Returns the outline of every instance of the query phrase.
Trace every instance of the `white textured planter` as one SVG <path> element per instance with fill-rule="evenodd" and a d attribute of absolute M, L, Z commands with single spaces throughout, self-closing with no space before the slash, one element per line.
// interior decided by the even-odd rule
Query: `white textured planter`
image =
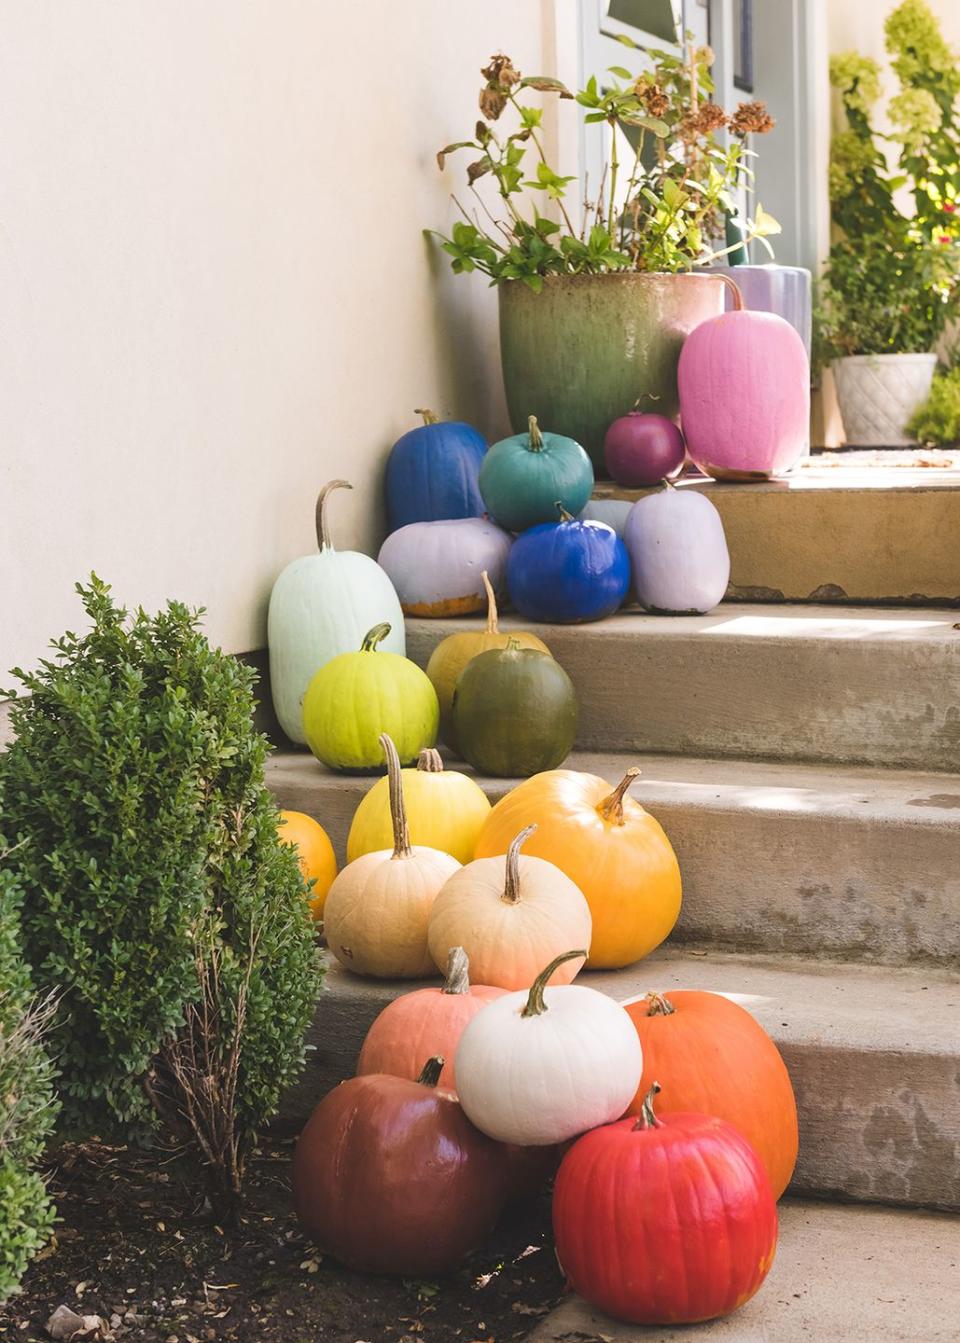
<path fill-rule="evenodd" d="M 842 358 L 832 365 L 847 447 L 891 447 L 915 445 L 916 441 L 907 434 L 905 426 L 915 411 L 927 399 L 937 361 L 936 354 L 903 353 L 879 355 L 859 355 Z"/>

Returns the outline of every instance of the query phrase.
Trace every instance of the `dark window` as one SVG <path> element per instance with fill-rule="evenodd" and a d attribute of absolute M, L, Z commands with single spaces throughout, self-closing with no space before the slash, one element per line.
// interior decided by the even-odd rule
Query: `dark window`
<path fill-rule="evenodd" d="M 734 84 L 737 89 L 747 92 L 753 92 L 754 86 L 753 51 L 753 0 L 734 0 L 733 7 L 734 39 Z"/>

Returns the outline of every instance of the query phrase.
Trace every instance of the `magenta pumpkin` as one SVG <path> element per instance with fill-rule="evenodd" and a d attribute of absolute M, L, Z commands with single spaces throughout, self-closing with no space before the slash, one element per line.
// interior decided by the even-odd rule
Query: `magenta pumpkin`
<path fill-rule="evenodd" d="M 768 479 L 792 468 L 806 451 L 809 435 L 809 363 L 803 341 L 791 324 L 776 314 L 744 310 L 737 290 L 736 308 L 699 325 L 686 339 L 680 355 L 678 377 L 682 425 L 690 456 L 704 472 L 718 479 L 743 480 Z"/>
<path fill-rule="evenodd" d="M 629 488 L 651 487 L 680 470 L 685 458 L 684 438 L 678 427 L 663 415 L 634 411 L 613 421 L 607 431 L 604 442 L 605 464 L 611 476 L 619 485 Z"/>

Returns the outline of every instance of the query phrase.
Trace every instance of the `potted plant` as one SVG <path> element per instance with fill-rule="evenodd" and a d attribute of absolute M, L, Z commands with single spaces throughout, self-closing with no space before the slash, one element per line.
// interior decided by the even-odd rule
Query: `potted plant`
<path fill-rule="evenodd" d="M 843 123 L 831 144 L 830 190 L 834 240 L 823 276 L 818 315 L 819 358 L 832 363 L 848 446 L 895 446 L 915 443 L 908 425 L 928 396 L 937 360 L 935 346 L 956 309 L 960 288 L 960 187 L 955 166 L 960 162 L 960 125 L 955 108 L 960 86 L 958 58 L 942 37 L 936 18 L 923 0 L 904 0 L 885 21 L 886 45 L 900 89 L 886 107 L 894 132 L 884 136 L 871 127 L 871 112 L 882 94 L 877 63 L 849 52 L 831 59 L 830 74 L 842 107 Z"/>
<path fill-rule="evenodd" d="M 710 49 L 690 47 L 685 58 L 650 50 L 651 68 L 636 78 L 624 67 L 611 67 L 602 81 L 592 76 L 576 95 L 553 77 L 522 77 L 507 56 L 494 56 L 482 73 L 481 114 L 472 139 L 449 145 L 438 154 L 440 166 L 453 151 L 472 150 L 466 178 L 477 203 L 471 211 L 456 200 L 463 217 L 441 241 L 455 272 L 482 271 L 498 286 L 502 359 L 509 412 L 518 431 L 531 413 L 582 443 L 602 471 L 603 436 L 611 421 L 635 405 L 673 417 L 678 411 L 676 368 L 684 336 L 703 321 L 723 311 L 725 286 L 718 275 L 690 273 L 742 245 L 722 245 L 726 218 L 737 211 L 737 191 L 749 177 L 747 138 L 774 125 L 762 103 L 743 103 L 730 117 L 711 100 Z M 547 159 L 541 132 L 542 108 L 526 105 L 531 89 L 578 101 L 586 120 L 609 126 L 611 150 L 603 179 L 579 209 L 570 200 L 572 177 L 559 174 Z M 779 232 L 779 224 L 758 205 L 754 217 L 741 224 L 745 241 Z M 483 177 L 495 184 L 496 200 L 488 203 L 476 186 Z M 513 120 L 513 130 L 498 124 L 506 112 Z"/>

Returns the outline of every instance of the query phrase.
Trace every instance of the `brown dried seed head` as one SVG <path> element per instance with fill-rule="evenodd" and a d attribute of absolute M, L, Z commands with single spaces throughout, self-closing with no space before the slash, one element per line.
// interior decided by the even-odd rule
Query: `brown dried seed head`
<path fill-rule="evenodd" d="M 503 91 L 507 91 L 520 81 L 521 75 L 514 67 L 510 58 L 502 53 L 491 56 L 489 65 L 481 69 L 481 73 L 489 84 Z"/>
<path fill-rule="evenodd" d="M 758 101 L 740 103 L 729 122 L 732 132 L 739 136 L 744 136 L 750 133 L 762 134 L 771 130 L 775 124 L 774 119 L 768 114 L 765 103 Z"/>
<path fill-rule="evenodd" d="M 479 97 L 479 105 L 482 115 L 488 120 L 497 120 L 507 105 L 507 99 L 504 94 L 489 86 L 481 90 Z"/>

